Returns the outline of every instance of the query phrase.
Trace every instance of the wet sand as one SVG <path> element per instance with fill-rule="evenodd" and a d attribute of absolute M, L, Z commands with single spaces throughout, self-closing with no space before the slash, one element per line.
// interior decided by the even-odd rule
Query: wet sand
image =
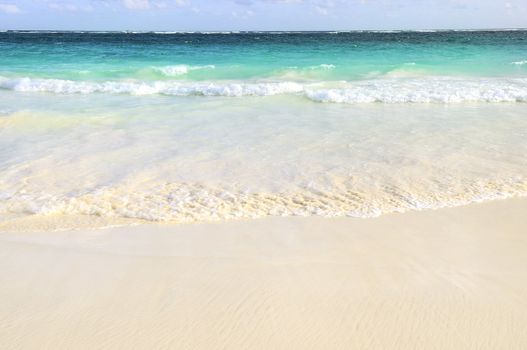
<path fill-rule="evenodd" d="M 2 349 L 491 349 L 527 349 L 527 199 L 510 199 L 449 209 L 388 215 L 373 219 L 276 218 L 220 223 L 181 225 L 142 225 L 93 230 L 0 233 L 0 341 Z"/>

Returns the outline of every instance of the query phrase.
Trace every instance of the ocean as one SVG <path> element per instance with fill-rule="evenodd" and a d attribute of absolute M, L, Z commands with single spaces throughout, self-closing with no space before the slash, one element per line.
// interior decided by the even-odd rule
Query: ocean
<path fill-rule="evenodd" d="M 222 33 L 34 32 L 0 32 L 0 222 L 37 216 L 59 219 L 66 215 L 83 215 L 102 218 L 109 223 L 118 218 L 179 223 L 274 216 L 374 217 L 389 213 L 448 207 L 527 194 L 527 30 L 490 31 L 227 32 Z"/>

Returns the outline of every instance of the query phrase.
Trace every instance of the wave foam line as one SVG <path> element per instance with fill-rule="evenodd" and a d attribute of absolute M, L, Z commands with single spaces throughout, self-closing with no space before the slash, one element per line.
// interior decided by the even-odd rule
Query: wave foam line
<path fill-rule="evenodd" d="M 22 92 L 44 92 L 62 94 L 80 94 L 105 93 L 143 95 L 158 94 L 181 96 L 199 95 L 204 96 L 226 96 L 230 97 L 253 96 L 268 96 L 282 94 L 303 92 L 304 88 L 301 84 L 290 82 L 252 83 L 185 83 L 158 81 L 150 82 L 124 81 L 110 81 L 104 82 L 64 80 L 58 79 L 45 79 L 19 78 L 11 79 L 0 77 L 0 88 Z"/>
<path fill-rule="evenodd" d="M 319 70 L 317 69 L 324 70 L 332 70 L 336 68 L 336 66 L 332 64 L 321 64 L 317 66 L 312 66 L 308 67 L 308 69 L 313 70 Z"/>
<path fill-rule="evenodd" d="M 212 69 L 216 69 L 214 65 L 195 66 L 183 65 L 172 65 L 174 66 L 156 67 L 153 69 L 160 72 L 164 75 L 167 76 L 178 76 L 185 75 L 192 71 Z"/>
<path fill-rule="evenodd" d="M 527 79 L 523 78 L 456 79 L 452 78 L 405 78 L 362 81 L 341 83 L 338 88 L 325 88 L 323 83 L 302 84 L 297 82 L 284 81 L 278 82 L 215 82 L 135 81 L 108 81 L 104 82 L 27 78 L 10 78 L 0 77 L 0 88 L 22 92 L 42 92 L 62 94 L 84 94 L 99 93 L 145 95 L 158 94 L 178 96 L 219 96 L 236 97 L 251 96 L 300 95 L 316 102 L 337 103 L 449 103 L 472 102 L 527 102 Z"/>
<path fill-rule="evenodd" d="M 472 203 L 527 195 L 527 182 L 520 179 L 495 182 L 480 182 L 469 184 L 460 189 L 451 189 L 442 193 L 411 193 L 388 186 L 383 189 L 383 196 L 374 196 L 350 190 L 336 192 L 308 189 L 293 192 L 275 193 L 257 192 L 253 193 L 228 191 L 224 189 L 188 183 L 166 183 L 136 191 L 120 186 L 103 188 L 78 196 L 53 195 L 44 193 L 38 193 L 7 196 L 0 199 L 0 213 L 11 213 L 49 215 L 93 215 L 102 217 L 127 218 L 166 222 L 193 222 L 223 220 L 242 218 L 259 218 L 271 216 L 307 216 L 340 217 L 344 216 L 364 218 L 375 217 L 389 213 L 460 206 Z"/>

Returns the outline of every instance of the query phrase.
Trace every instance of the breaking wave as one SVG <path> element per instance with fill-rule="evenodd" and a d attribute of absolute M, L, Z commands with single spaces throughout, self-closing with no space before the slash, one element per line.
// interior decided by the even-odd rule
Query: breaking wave
<path fill-rule="evenodd" d="M 166 222 L 191 222 L 224 220 L 240 218 L 259 218 L 271 216 L 295 216 L 350 217 L 367 218 L 379 216 L 383 214 L 413 210 L 435 209 L 465 205 L 477 202 L 527 195 L 527 183 L 521 179 L 512 179 L 506 181 L 476 182 L 441 192 L 410 192 L 391 186 L 382 187 L 381 196 L 369 196 L 359 191 L 348 190 L 336 192 L 315 190 L 306 188 L 302 191 L 278 193 L 258 192 L 253 193 L 232 191 L 190 183 L 165 183 L 138 191 L 121 186 L 103 188 L 80 196 L 59 196 L 46 193 L 38 193 L 0 197 L 0 213 L 16 213 L 44 215 L 91 215 L 112 218 L 126 218 Z"/>
<path fill-rule="evenodd" d="M 317 69 L 324 70 L 332 70 L 336 68 L 336 66 L 332 64 L 321 64 L 317 66 L 313 66 L 309 67 L 309 69 L 314 70 L 319 70 Z"/>
<path fill-rule="evenodd" d="M 216 69 L 214 65 L 195 66 L 183 65 L 172 65 L 174 66 L 156 67 L 153 69 L 157 71 L 166 76 L 172 77 L 175 76 L 185 75 L 192 71 L 212 69 Z"/>
<path fill-rule="evenodd" d="M 398 78 L 343 82 L 303 83 L 291 81 L 277 81 L 235 82 L 221 81 L 199 82 L 159 81 L 81 81 L 54 79 L 25 78 L 14 78 L 0 77 L 0 89 L 4 89 L 22 92 L 41 92 L 61 94 L 89 94 L 96 93 L 146 95 L 159 94 L 177 96 L 220 96 L 233 97 L 256 96 L 291 95 L 302 96 L 315 102 L 356 104 L 357 103 L 450 103 L 473 102 L 527 102 L 527 78 L 487 78 L 472 79 L 423 77 L 419 78 Z M 178 69 L 174 68 L 173 74 L 178 74 Z"/>

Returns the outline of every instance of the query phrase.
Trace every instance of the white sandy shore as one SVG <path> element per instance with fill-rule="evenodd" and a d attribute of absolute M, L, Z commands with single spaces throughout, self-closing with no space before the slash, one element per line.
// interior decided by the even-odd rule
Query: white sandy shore
<path fill-rule="evenodd" d="M 390 215 L 375 219 L 277 218 L 216 224 L 169 226 L 157 225 L 114 228 L 104 230 L 0 234 L 0 344 L 2 349 L 386 349 L 527 349 L 527 199 L 512 199 L 458 208 Z"/>

